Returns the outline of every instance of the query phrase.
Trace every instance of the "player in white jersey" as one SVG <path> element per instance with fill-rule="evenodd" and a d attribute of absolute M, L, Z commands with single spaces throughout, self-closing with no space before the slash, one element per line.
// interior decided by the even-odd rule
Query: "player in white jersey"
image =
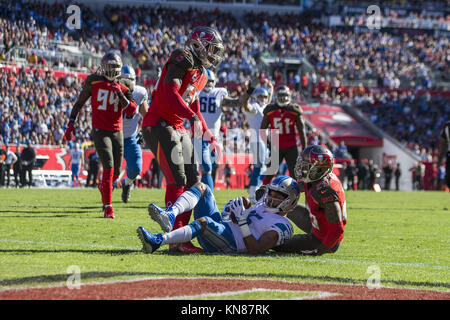
<path fill-rule="evenodd" d="M 76 143 L 74 147 L 70 152 L 71 156 L 71 161 L 72 181 L 72 187 L 80 186 L 79 179 L 79 173 L 84 160 L 83 156 L 83 152 L 84 151 L 80 150 L 80 146 L 79 143 Z"/>
<path fill-rule="evenodd" d="M 298 183 L 292 178 L 285 176 L 280 176 L 275 179 L 267 186 L 267 190 L 262 199 L 252 206 L 245 208 L 242 196 L 228 202 L 221 216 L 218 209 L 211 189 L 206 185 L 200 182 L 192 187 L 178 198 L 174 205 L 165 210 L 152 204 L 148 207 L 150 215 L 162 228 L 167 234 L 152 234 L 142 227 L 136 229 L 143 246 L 142 250 L 146 253 L 152 253 L 162 245 L 185 242 L 197 238 L 204 251 L 210 253 L 241 253 L 260 254 L 280 245 L 293 236 L 293 227 L 290 221 L 284 216 L 295 207 L 299 199 L 300 191 Z M 182 211 L 194 209 L 194 215 L 195 221 L 184 227 L 171 231 L 175 217 Z"/>
<path fill-rule="evenodd" d="M 145 88 L 136 84 L 136 77 L 134 69 L 130 66 L 124 65 L 121 70 L 121 74 L 119 81 L 128 87 L 132 92 L 133 98 L 140 110 L 132 116 L 128 116 L 124 115 L 123 120 L 124 152 L 124 157 L 126 161 L 126 178 L 122 184 L 122 201 L 126 203 L 129 202 L 131 185 L 142 170 L 142 151 L 140 146 L 141 140 L 139 127 L 140 121 L 144 116 L 148 109 L 148 94 Z"/>
<path fill-rule="evenodd" d="M 199 95 L 200 110 L 205 121 L 212 134 L 216 139 L 220 137 L 220 132 L 221 120 L 224 108 L 228 107 L 233 108 L 243 107 L 247 108 L 248 101 L 256 86 L 258 81 L 258 78 L 252 80 L 248 85 L 248 89 L 241 96 L 234 98 L 228 96 L 228 92 L 226 88 L 216 88 L 216 76 L 211 70 L 207 69 L 208 78 L 205 87 Z M 211 190 L 214 190 L 214 182 L 211 175 L 214 166 L 216 162 L 212 153 L 209 142 L 203 140 L 201 143 L 201 148 L 195 140 L 194 143 L 194 148 L 197 154 L 197 159 L 199 159 L 202 165 L 202 176 L 201 181 L 209 186 Z M 201 155 L 198 153 L 201 149 Z"/>
<path fill-rule="evenodd" d="M 248 105 L 244 113 L 251 129 L 250 142 L 250 148 L 253 158 L 252 162 L 254 166 L 250 180 L 249 189 L 249 196 L 251 203 L 255 203 L 255 191 L 262 182 L 262 177 L 261 172 L 264 165 L 265 166 L 267 149 L 265 142 L 261 138 L 259 131 L 264 114 L 265 107 L 269 104 L 272 99 L 273 91 L 273 86 L 270 80 L 266 79 L 265 83 L 268 85 L 269 90 L 263 87 L 256 88 Z"/>

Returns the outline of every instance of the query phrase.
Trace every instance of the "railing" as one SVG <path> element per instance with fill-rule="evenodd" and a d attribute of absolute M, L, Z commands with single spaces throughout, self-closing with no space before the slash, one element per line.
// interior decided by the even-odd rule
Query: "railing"
<path fill-rule="evenodd" d="M 34 53 L 39 57 L 44 57 L 46 60 L 48 65 L 53 66 L 54 63 L 60 61 L 66 65 L 70 64 L 81 65 L 77 68 L 66 67 L 63 69 L 67 69 L 72 71 L 85 69 L 85 71 L 93 66 L 99 66 L 101 61 L 101 56 L 97 56 L 91 53 L 81 52 L 80 53 L 74 52 L 67 52 L 56 50 L 44 50 L 37 48 L 14 47 L 10 51 L 5 54 L 5 61 L 13 61 L 20 64 L 25 64 L 28 60 L 29 56 Z M 74 48 L 75 50 L 79 50 L 78 48 Z M 69 47 L 71 46 L 65 45 L 63 45 Z"/>

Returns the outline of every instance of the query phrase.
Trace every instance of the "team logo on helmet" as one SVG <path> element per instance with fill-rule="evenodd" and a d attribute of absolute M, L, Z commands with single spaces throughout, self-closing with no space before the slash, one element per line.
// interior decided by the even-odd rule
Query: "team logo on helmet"
<path fill-rule="evenodd" d="M 201 38 L 204 41 L 210 41 L 214 38 L 214 34 L 212 33 L 208 33 L 202 30 L 197 30 L 192 34 L 192 38 L 195 39 Z"/>

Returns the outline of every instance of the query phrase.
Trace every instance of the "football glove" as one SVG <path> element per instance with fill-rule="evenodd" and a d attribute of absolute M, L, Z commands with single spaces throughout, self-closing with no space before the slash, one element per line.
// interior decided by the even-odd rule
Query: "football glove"
<path fill-rule="evenodd" d="M 251 96 L 256 87 L 259 85 L 260 81 L 259 77 L 254 77 L 253 80 L 252 78 L 248 84 L 247 93 L 250 97 Z"/>
<path fill-rule="evenodd" d="M 139 145 L 143 144 L 144 142 L 143 135 L 142 131 L 139 131 L 136 137 L 137 143 Z"/>
<path fill-rule="evenodd" d="M 242 198 L 243 197 L 239 197 L 234 199 L 233 199 L 230 205 L 230 213 L 233 213 L 239 225 L 246 223 L 247 223 L 247 218 L 250 212 L 250 210 L 246 210 L 243 203 Z"/>

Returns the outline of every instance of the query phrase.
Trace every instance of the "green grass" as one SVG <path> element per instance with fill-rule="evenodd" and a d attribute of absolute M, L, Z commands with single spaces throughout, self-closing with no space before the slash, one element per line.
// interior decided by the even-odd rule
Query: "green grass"
<path fill-rule="evenodd" d="M 381 285 L 393 287 L 408 287 L 450 290 L 450 195 L 442 192 L 386 192 L 376 193 L 367 191 L 347 192 L 348 223 L 346 227 L 344 241 L 337 253 L 320 257 L 305 257 L 272 253 L 261 256 L 243 255 L 169 254 L 166 247 L 150 256 L 140 252 L 141 245 L 136 235 L 136 228 L 142 225 L 153 231 L 160 231 L 159 227 L 148 216 L 146 207 L 150 201 L 163 206 L 164 190 L 133 190 L 129 204 L 121 203 L 119 190 L 113 193 L 113 204 L 117 219 L 102 219 L 98 190 L 42 189 L 0 189 L 0 289 L 35 285 L 64 284 L 68 276 L 67 267 L 74 265 L 80 268 L 83 282 L 158 276 L 198 276 L 279 279 L 302 281 L 365 284 L 369 275 L 366 270 L 372 265 L 378 265 L 381 271 Z M 215 194 L 220 209 L 233 197 L 247 194 L 242 190 L 217 190 Z"/>

